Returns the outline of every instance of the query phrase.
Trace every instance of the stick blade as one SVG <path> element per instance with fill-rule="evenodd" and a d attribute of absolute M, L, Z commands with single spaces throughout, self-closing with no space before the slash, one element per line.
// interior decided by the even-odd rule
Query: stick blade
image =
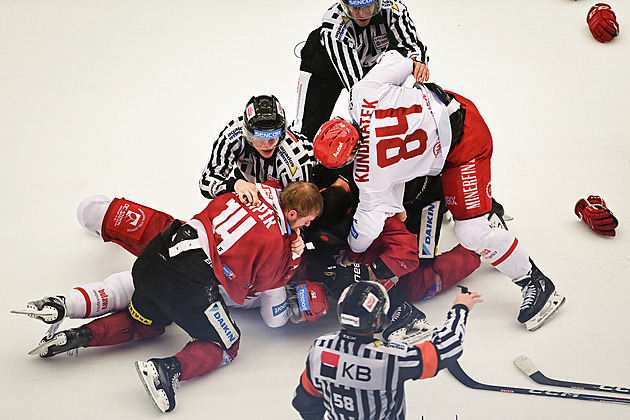
<path fill-rule="evenodd" d="M 534 374 L 539 371 L 530 359 L 526 355 L 522 355 L 514 358 L 514 364 L 520 369 L 527 375 L 530 376 Z"/>

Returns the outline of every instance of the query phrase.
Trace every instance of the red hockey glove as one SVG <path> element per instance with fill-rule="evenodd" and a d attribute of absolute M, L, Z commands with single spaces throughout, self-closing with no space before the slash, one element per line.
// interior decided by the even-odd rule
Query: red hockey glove
<path fill-rule="evenodd" d="M 602 43 L 610 41 L 619 34 L 619 25 L 616 19 L 616 16 L 609 5 L 604 3 L 596 3 L 589 11 L 586 21 L 593 36 L 596 40 Z"/>
<path fill-rule="evenodd" d="M 590 195 L 587 199 L 582 198 L 577 202 L 574 210 L 576 215 L 588 225 L 590 229 L 599 234 L 614 237 L 616 234 L 615 229 L 618 225 L 618 221 L 610 210 L 606 206 L 605 201 L 598 196 L 594 195 Z"/>

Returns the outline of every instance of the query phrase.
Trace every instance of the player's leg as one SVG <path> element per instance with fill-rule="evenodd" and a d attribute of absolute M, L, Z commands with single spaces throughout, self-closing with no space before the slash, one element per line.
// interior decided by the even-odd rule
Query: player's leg
<path fill-rule="evenodd" d="M 137 372 L 147 392 L 157 409 L 164 412 L 173 410 L 175 406 L 175 389 L 179 380 L 185 380 L 206 374 L 231 362 L 237 353 L 240 339 L 240 331 L 234 322 L 224 301 L 219 293 L 219 283 L 214 274 L 212 269 L 206 262 L 207 256 L 200 248 L 182 252 L 173 257 L 169 256 L 168 248 L 175 245 L 172 238 L 178 238 L 177 232 L 187 227 L 178 227 L 176 223 L 152 241 L 141 254 L 132 271 L 137 289 L 151 298 L 168 317 L 189 334 L 194 341 L 177 354 L 170 357 L 136 362 Z"/>
<path fill-rule="evenodd" d="M 90 233 L 100 237 L 106 242 L 111 241 L 118 244 L 133 254 L 138 256 L 144 248 L 151 240 L 174 220 L 171 215 L 134 202 L 123 198 L 110 199 L 101 195 L 96 195 L 84 199 L 79 205 L 77 212 L 77 218 L 80 224 Z"/>
<path fill-rule="evenodd" d="M 66 294 L 47 296 L 41 299 L 28 302 L 25 310 L 13 311 L 14 312 L 24 314 L 48 324 L 60 323 L 65 318 L 94 318 L 112 312 L 122 311 L 127 307 L 134 291 L 133 281 L 130 270 L 113 274 L 103 281 L 85 284 L 75 287 Z"/>
<path fill-rule="evenodd" d="M 553 284 L 531 261 L 528 253 L 512 232 L 499 228 L 493 228 L 487 218 L 493 207 L 491 191 L 490 160 L 492 153 L 492 139 L 488 128 L 473 103 L 459 95 L 457 99 L 467 107 L 463 133 L 460 143 L 456 145 L 450 153 L 442 175 L 443 187 L 448 207 L 455 220 L 455 233 L 458 240 L 464 247 L 477 253 L 522 288 L 523 299 L 518 318 L 519 322 L 524 323 L 529 330 L 537 330 L 562 304 L 565 298 L 557 293 Z"/>
<path fill-rule="evenodd" d="M 330 119 L 333 110 L 343 87 L 326 51 L 319 41 L 319 29 L 315 29 L 309 36 L 301 52 L 301 61 L 298 85 L 298 95 L 296 117 L 291 128 L 305 135 L 311 142 L 321 125 Z"/>

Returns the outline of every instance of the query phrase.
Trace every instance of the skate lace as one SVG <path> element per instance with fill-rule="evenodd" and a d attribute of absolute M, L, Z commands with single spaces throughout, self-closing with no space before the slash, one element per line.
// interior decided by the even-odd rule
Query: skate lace
<path fill-rule="evenodd" d="M 534 283 L 529 283 L 528 285 L 524 287 L 522 292 L 523 296 L 523 302 L 521 306 L 521 309 L 526 309 L 532 306 L 536 296 L 536 287 L 532 284 Z"/>

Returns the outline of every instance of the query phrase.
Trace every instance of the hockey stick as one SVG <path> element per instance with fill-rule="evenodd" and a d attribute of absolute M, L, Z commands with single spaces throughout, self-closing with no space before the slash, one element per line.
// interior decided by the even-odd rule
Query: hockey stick
<path fill-rule="evenodd" d="M 560 398 L 575 399 L 591 401 L 630 404 L 630 398 L 615 397 L 564 392 L 557 392 L 549 390 L 545 390 L 522 388 L 503 386 L 490 385 L 478 382 L 473 379 L 464 372 L 457 361 L 448 367 L 449 372 L 461 383 L 467 387 L 474 389 L 503 392 L 504 393 L 521 394 Z"/>
<path fill-rule="evenodd" d="M 567 381 L 553 379 L 549 378 L 539 371 L 533 363 L 528 357 L 523 355 L 518 357 L 514 360 L 514 364 L 533 380 L 540 384 L 577 389 L 599 391 L 626 394 L 630 394 L 630 389 L 613 386 Z"/>

